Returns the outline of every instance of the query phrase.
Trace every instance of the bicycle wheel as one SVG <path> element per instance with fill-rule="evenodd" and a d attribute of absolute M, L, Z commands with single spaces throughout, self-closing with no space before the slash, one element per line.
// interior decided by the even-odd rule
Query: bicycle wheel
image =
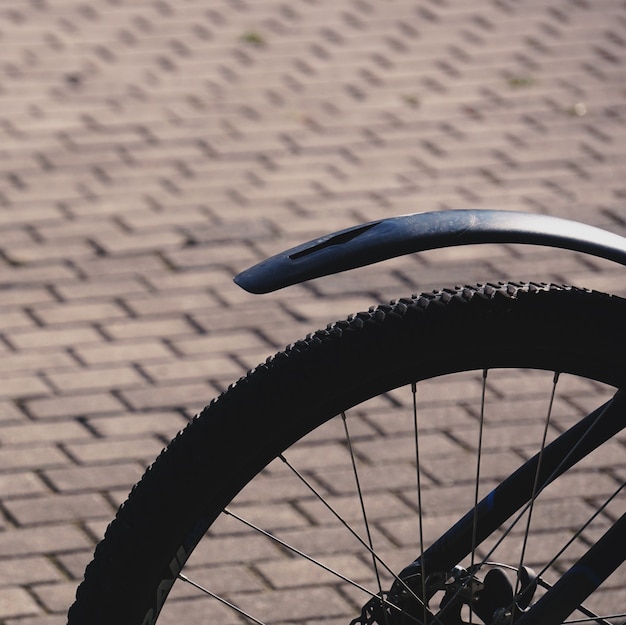
<path fill-rule="evenodd" d="M 133 490 L 99 544 L 69 614 L 69 623 L 125 623 L 139 625 L 174 622 L 345 623 L 562 622 L 569 614 L 595 622 L 614 622 L 626 607 L 620 568 L 624 557 L 624 472 L 622 429 L 626 423 L 623 395 L 610 396 L 626 382 L 626 299 L 567 287 L 511 283 L 457 288 L 409 298 L 359 314 L 307 337 L 259 366 L 212 403 L 171 442 Z M 601 396 L 609 401 L 583 418 L 585 405 Z"/>

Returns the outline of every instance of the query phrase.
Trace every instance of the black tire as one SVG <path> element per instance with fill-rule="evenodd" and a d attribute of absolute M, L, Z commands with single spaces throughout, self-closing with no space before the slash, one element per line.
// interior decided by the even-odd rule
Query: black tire
<path fill-rule="evenodd" d="M 626 300 L 572 288 L 530 284 L 497 284 L 452 289 L 403 300 L 359 314 L 305 338 L 258 367 L 214 401 L 172 441 L 133 490 L 99 544 L 69 614 L 69 625 L 125 624 L 145 625 L 154 621 L 177 574 L 198 541 L 233 498 L 267 464 L 290 445 L 331 418 L 369 398 L 417 381 L 454 372 L 500 367 L 533 368 L 571 374 L 620 388 L 626 383 Z"/>

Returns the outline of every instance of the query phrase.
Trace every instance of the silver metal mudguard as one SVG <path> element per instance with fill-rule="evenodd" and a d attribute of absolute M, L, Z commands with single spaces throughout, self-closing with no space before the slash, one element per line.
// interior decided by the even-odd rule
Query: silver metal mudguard
<path fill-rule="evenodd" d="M 561 248 L 597 256 L 626 265 L 626 238 L 586 224 L 548 216 L 508 211 L 474 210 L 455 210 L 449 211 L 410 214 L 375 221 L 323 236 L 267 259 L 237 275 L 234 282 L 251 293 L 265 293 L 315 278 L 367 265 L 398 256 L 430 249 L 482 243 L 521 243 Z"/>

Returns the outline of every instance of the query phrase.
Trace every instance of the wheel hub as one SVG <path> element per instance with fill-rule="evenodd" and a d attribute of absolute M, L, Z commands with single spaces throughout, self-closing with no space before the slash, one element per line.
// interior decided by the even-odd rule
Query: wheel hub
<path fill-rule="evenodd" d="M 517 583 L 518 591 L 516 596 L 513 584 L 502 568 L 495 565 L 480 580 L 477 566 L 474 574 L 458 565 L 446 573 L 432 573 L 423 581 L 419 564 L 415 563 L 405 569 L 389 590 L 381 596 L 372 597 L 363 607 L 360 616 L 351 621 L 350 625 L 409 625 L 435 623 L 446 625 L 468 625 L 463 618 L 463 611 L 466 607 L 486 625 L 509 625 L 517 620 L 529 606 L 537 587 L 536 574 L 527 566 L 519 570 Z M 435 600 L 439 601 L 438 611 L 433 612 L 429 604 Z M 440 600 L 435 596 L 443 594 Z"/>

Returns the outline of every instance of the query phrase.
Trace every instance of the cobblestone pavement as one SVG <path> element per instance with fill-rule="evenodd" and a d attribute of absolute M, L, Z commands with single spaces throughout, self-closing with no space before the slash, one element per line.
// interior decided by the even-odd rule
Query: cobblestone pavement
<path fill-rule="evenodd" d="M 376 302 L 435 287 L 508 278 L 553 279 L 625 294 L 622 268 L 571 253 L 515 246 L 460 248 L 401 259 L 261 297 L 245 294 L 231 282 L 232 275 L 263 257 L 320 234 L 384 216 L 418 211 L 476 207 L 528 211 L 578 219 L 626 235 L 626 4 L 616 0 L 487 0 L 282 0 L 2 0 L 0 14 L 0 622 L 7 625 L 60 625 L 94 546 L 124 495 L 165 443 L 199 408 L 258 361 L 314 328 Z M 399 542 L 412 517 L 410 507 L 396 500 L 385 505 L 380 528 Z M 290 515 L 280 490 L 270 489 L 262 497 L 289 526 Z M 460 491 L 452 478 L 440 490 L 442 515 Z M 454 440 L 444 419 L 436 437 L 444 454 Z M 523 434 L 514 422 L 503 427 L 500 447 Z M 375 436 L 365 441 L 363 454 L 378 455 Z M 593 388 L 578 403 L 592 402 Z M 260 569 L 273 568 L 267 556 Z M 256 503 L 261 518 L 269 510 Z"/>

